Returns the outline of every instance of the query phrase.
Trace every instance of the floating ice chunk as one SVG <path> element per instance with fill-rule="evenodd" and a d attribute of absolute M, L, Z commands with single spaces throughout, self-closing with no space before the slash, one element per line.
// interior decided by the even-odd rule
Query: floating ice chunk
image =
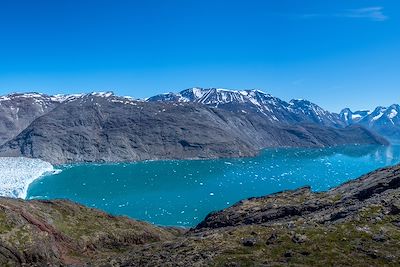
<path fill-rule="evenodd" d="M 43 161 L 39 159 L 35 159 L 19 157 L 0 157 L 0 196 L 9 197 L 22 198 L 26 198 L 27 193 L 29 185 L 35 180 L 47 173 L 56 173 L 60 170 L 55 170 L 51 164 L 47 162 Z"/>

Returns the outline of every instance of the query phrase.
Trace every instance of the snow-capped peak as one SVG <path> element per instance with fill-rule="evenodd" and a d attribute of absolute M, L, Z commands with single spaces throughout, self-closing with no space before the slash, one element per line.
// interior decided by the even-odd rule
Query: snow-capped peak
<path fill-rule="evenodd" d="M 15 105 L 26 105 L 26 103 L 30 103 L 34 104 L 42 109 L 45 109 L 55 103 L 51 96 L 45 94 L 33 92 L 28 92 L 26 93 L 12 93 L 7 95 L 1 96 L 0 97 L 0 105 L 14 106 Z"/>
<path fill-rule="evenodd" d="M 0 101 L 5 101 L 13 99 L 24 98 L 32 99 L 33 98 L 49 98 L 49 96 L 44 94 L 33 92 L 28 92 L 26 93 L 12 93 L 7 95 L 1 96 L 0 97 Z"/>
<path fill-rule="evenodd" d="M 85 94 L 57 94 L 50 97 L 52 101 L 58 102 L 61 103 L 70 100 L 78 98 L 83 96 Z"/>
<path fill-rule="evenodd" d="M 348 125 L 359 122 L 361 120 L 373 112 L 370 111 L 368 110 L 361 110 L 353 112 L 350 108 L 346 108 L 341 111 L 339 116 L 344 123 Z"/>
<path fill-rule="evenodd" d="M 292 99 L 289 103 L 292 109 L 295 109 L 299 110 L 304 113 L 313 113 L 317 115 L 324 115 L 328 112 L 323 109 L 319 106 L 307 100 L 301 99 Z"/>
<path fill-rule="evenodd" d="M 206 88 L 195 87 L 193 88 L 186 89 L 178 93 L 169 93 L 157 95 L 146 99 L 148 101 L 162 101 L 185 102 L 194 102 L 201 103 L 209 105 L 215 105 L 231 103 L 244 103 L 250 101 L 254 103 L 258 102 L 249 98 L 254 98 L 256 94 L 266 94 L 258 90 L 233 90 L 222 88 Z"/>
<path fill-rule="evenodd" d="M 301 113 L 312 119 L 315 122 L 319 123 L 336 125 L 341 124 L 339 117 L 341 115 L 334 114 L 327 111 L 322 108 L 316 104 L 304 99 L 292 99 L 289 103 L 290 107 L 288 107 L 294 111 L 294 112 Z"/>
<path fill-rule="evenodd" d="M 177 94 L 177 96 L 182 96 L 181 102 L 193 102 L 202 103 L 207 105 L 216 106 L 228 104 L 244 104 L 248 103 L 260 107 L 266 104 L 276 104 L 277 99 L 270 95 L 265 93 L 260 90 L 233 90 L 222 88 L 211 88 L 207 89 L 199 88 L 193 88 L 191 89 L 187 89 Z"/>
<path fill-rule="evenodd" d="M 341 118 L 346 124 L 351 125 L 349 124 L 359 123 L 365 126 L 372 127 L 380 127 L 384 125 L 400 125 L 400 105 L 394 104 L 388 107 L 379 106 L 375 108 L 372 112 L 368 110 L 362 110 L 353 112 L 349 109 L 342 110 L 341 114 Z"/>
<path fill-rule="evenodd" d="M 316 105 L 306 100 L 292 100 L 290 104 L 278 98 L 257 89 L 245 90 L 231 90 L 223 88 L 209 88 L 207 89 L 197 87 L 184 90 L 178 93 L 171 93 L 156 95 L 145 100 L 151 102 L 157 101 L 170 102 L 187 102 L 200 103 L 212 107 L 222 108 L 234 112 L 243 112 L 243 110 L 247 113 L 254 112 L 264 116 L 271 121 L 278 121 L 283 123 L 292 122 L 300 122 L 304 121 L 320 123 L 334 126 L 335 125 L 342 124 L 338 116 L 328 112 Z"/>
<path fill-rule="evenodd" d="M 103 97 L 107 98 L 108 97 L 114 96 L 114 92 L 110 91 L 107 91 L 103 92 L 92 92 L 87 95 L 89 95 Z"/>

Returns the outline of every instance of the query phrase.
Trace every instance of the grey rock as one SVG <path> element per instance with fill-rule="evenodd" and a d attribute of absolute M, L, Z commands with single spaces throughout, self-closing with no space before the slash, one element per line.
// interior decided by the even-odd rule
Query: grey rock
<path fill-rule="evenodd" d="M 378 234 L 377 234 L 373 236 L 372 235 L 372 240 L 376 241 L 377 242 L 383 242 L 387 240 L 387 238 L 384 233 L 380 233 Z"/>
<path fill-rule="evenodd" d="M 276 233 L 272 233 L 268 238 L 266 242 L 267 245 L 270 245 L 276 243 L 278 239 L 278 237 Z"/>
<path fill-rule="evenodd" d="M 390 204 L 390 209 L 389 213 L 393 215 L 395 215 L 400 214 L 400 204 L 397 200 L 396 202 Z"/>
<path fill-rule="evenodd" d="M 284 253 L 284 257 L 289 258 L 294 256 L 293 253 L 294 255 L 293 251 L 289 250 Z"/>
<path fill-rule="evenodd" d="M 115 96 L 111 94 L 87 94 L 64 101 L 48 112 L 34 120 L 30 125 L 14 138 L 0 147 L 0 156 L 22 156 L 39 158 L 55 164 L 75 162 L 117 162 L 164 159 L 213 158 L 255 156 L 262 148 L 273 147 L 319 147 L 349 144 L 387 144 L 386 140 L 359 126 L 352 126 L 342 129 L 324 126 L 313 123 L 301 123 L 289 124 L 268 120 L 262 112 L 236 112 L 242 110 L 238 105 L 234 111 L 221 108 L 210 107 L 201 103 L 161 102 L 145 102 Z"/>
<path fill-rule="evenodd" d="M 308 239 L 309 238 L 305 235 L 300 234 L 296 233 L 295 233 L 292 237 L 292 239 L 291 239 L 293 242 L 298 244 L 306 242 Z"/>
<path fill-rule="evenodd" d="M 248 238 L 244 238 L 242 241 L 242 243 L 244 246 L 251 247 L 255 245 L 256 245 L 257 241 L 257 239 L 252 237 L 246 237 Z"/>
<path fill-rule="evenodd" d="M 325 223 L 330 224 L 340 222 L 350 218 L 355 218 L 360 210 L 364 207 L 368 205 L 387 203 L 389 210 L 392 202 L 391 198 L 398 196 L 394 193 L 400 189 L 400 166 L 394 166 L 381 169 L 367 174 L 355 180 L 345 183 L 338 187 L 324 193 L 315 193 L 311 192 L 309 187 L 305 187 L 294 190 L 285 191 L 263 197 L 251 198 L 243 200 L 232 206 L 222 211 L 213 212 L 207 215 L 203 221 L 199 223 L 194 231 L 200 231 L 203 229 L 211 229 L 223 227 L 231 227 L 243 225 L 284 223 L 287 224 L 292 223 L 293 220 L 301 218 L 308 222 Z"/>

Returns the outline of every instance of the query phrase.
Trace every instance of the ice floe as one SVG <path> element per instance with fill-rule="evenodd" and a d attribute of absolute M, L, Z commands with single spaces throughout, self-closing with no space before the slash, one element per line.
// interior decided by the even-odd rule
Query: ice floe
<path fill-rule="evenodd" d="M 35 159 L 19 157 L 0 157 L 0 196 L 7 197 L 26 198 L 29 185 L 35 180 L 46 174 L 54 173 L 59 172 L 49 163 L 39 159 Z"/>

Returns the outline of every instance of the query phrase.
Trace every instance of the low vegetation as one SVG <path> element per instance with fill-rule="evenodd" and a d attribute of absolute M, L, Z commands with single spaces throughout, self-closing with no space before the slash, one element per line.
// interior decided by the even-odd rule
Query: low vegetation
<path fill-rule="evenodd" d="M 302 188 L 292 191 L 287 191 L 263 197 L 244 200 L 227 209 L 209 214 L 197 227 L 190 229 L 160 227 L 123 217 L 117 217 L 67 201 L 27 201 L 4 198 L 0 199 L 0 266 L 283 266 L 398 266 L 400 262 L 400 166 L 377 171 L 324 193 L 312 193 L 309 188 Z"/>

